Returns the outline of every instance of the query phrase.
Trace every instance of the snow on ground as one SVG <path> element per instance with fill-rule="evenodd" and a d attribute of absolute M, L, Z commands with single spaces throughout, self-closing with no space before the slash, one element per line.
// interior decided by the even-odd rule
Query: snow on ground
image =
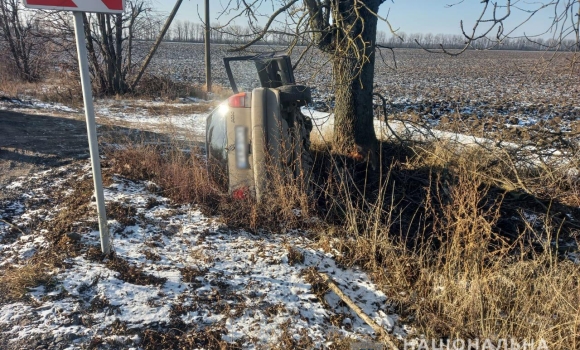
<path fill-rule="evenodd" d="M 171 131 L 177 131 L 178 136 L 183 136 L 184 133 L 197 136 L 205 134 L 205 120 L 211 108 L 208 103 L 197 99 L 188 99 L 178 103 L 169 103 L 162 101 L 130 101 L 104 100 L 99 102 L 96 106 L 96 113 L 98 117 L 129 123 L 136 126 L 146 126 L 159 129 L 161 127 L 174 129 Z M 169 113 L 163 113 L 163 109 L 175 109 L 186 108 L 192 104 L 199 105 L 201 110 L 205 112 L 177 114 L 173 112 Z M 159 114 L 150 112 L 150 108 L 162 111 Z"/>
<path fill-rule="evenodd" d="M 82 254 L 68 256 L 62 267 L 53 271 L 54 285 L 37 287 L 30 291 L 30 300 L 0 305 L 0 329 L 9 340 L 8 345 L 16 348 L 48 343 L 68 349 L 76 349 L 95 342 L 140 348 L 142 329 L 165 329 L 180 321 L 196 330 L 219 329 L 223 340 L 249 348 L 274 346 L 285 332 L 295 339 L 310 338 L 314 347 L 321 347 L 337 336 L 372 340 L 372 330 L 331 292 L 325 294 L 326 305 L 316 295 L 304 275 L 305 269 L 313 267 L 330 275 L 346 294 L 380 325 L 400 336 L 404 335 L 386 297 L 361 270 L 340 267 L 333 254 L 322 251 L 301 232 L 274 235 L 266 233 L 254 234 L 240 230 L 232 230 L 220 224 L 219 219 L 205 216 L 193 205 L 175 206 L 168 199 L 148 191 L 154 184 L 115 177 L 105 190 L 106 202 L 134 209 L 125 225 L 116 220 L 109 219 L 116 256 L 150 277 L 148 283 L 133 281 L 111 267 L 110 260 L 93 259 L 89 253 L 99 247 L 99 232 L 89 228 L 95 222 L 81 222 L 77 225 Z M 27 233 L 13 237 L 8 224 L 0 220 L 0 265 L 24 266 L 31 256 L 54 248 L 45 236 L 48 231 L 38 229 L 35 224 L 42 222 L 50 223 L 62 208 L 54 199 L 60 195 L 72 195 L 62 184 L 74 178 L 81 180 L 91 176 L 88 165 L 74 164 L 42 173 L 28 179 L 19 180 L 6 189 L 14 200 L 1 202 L 1 217 Z M 298 251 L 304 256 L 303 263 L 290 259 L 288 246 Z M 111 331 L 120 325 L 129 330 L 120 334 Z"/>
<path fill-rule="evenodd" d="M 377 137 L 384 140 L 393 140 L 397 137 L 408 140 L 427 141 L 444 140 L 450 144 L 462 147 L 469 146 L 476 146 L 483 147 L 489 150 L 495 149 L 518 150 L 527 152 L 521 155 L 522 159 L 519 164 L 527 167 L 527 164 L 532 164 L 543 165 L 547 163 L 557 166 L 564 166 L 569 167 L 570 163 L 568 159 L 572 155 L 554 148 L 543 149 L 540 153 L 535 146 L 523 146 L 515 142 L 496 140 L 489 138 L 478 137 L 471 135 L 428 128 L 409 121 L 388 121 L 388 125 L 383 121 L 375 119 L 374 126 Z M 334 114 L 327 112 L 322 112 L 306 107 L 302 107 L 302 113 L 313 120 L 314 128 L 311 137 L 320 137 L 328 141 L 334 127 Z M 580 170 L 575 168 L 570 168 L 568 171 L 571 177 L 576 177 Z"/>
<path fill-rule="evenodd" d="M 498 143 L 494 140 L 463 134 L 444 131 L 433 129 L 429 129 L 409 122 L 395 121 L 388 121 L 391 131 L 383 121 L 376 119 L 374 121 L 375 131 L 378 137 L 382 136 L 385 140 L 394 136 L 392 132 L 393 131 L 400 136 L 417 140 L 427 140 L 444 139 L 460 145 L 493 145 Z M 305 107 L 301 109 L 304 115 L 311 117 L 315 126 L 313 133 L 325 135 L 331 132 L 334 128 L 334 114 L 326 112 L 321 112 Z M 516 143 L 502 142 L 502 145 L 509 147 L 517 147 Z"/>
<path fill-rule="evenodd" d="M 178 102 L 131 100 L 122 100 L 104 99 L 95 101 L 95 113 L 99 124 L 121 124 L 141 129 L 145 129 L 153 131 L 159 131 L 170 134 L 176 139 L 201 140 L 205 132 L 205 120 L 212 108 L 212 103 L 195 98 L 186 98 Z M 83 115 L 83 108 L 74 108 L 58 103 L 46 103 L 36 99 L 26 99 L 0 98 L 0 110 L 10 110 L 25 113 L 32 113 L 63 112 Z"/>
<path fill-rule="evenodd" d="M 22 100 L 17 98 L 10 98 L 2 97 L 3 94 L 0 90 L 0 110 L 7 110 L 5 109 L 16 110 L 25 109 L 29 110 L 33 108 L 57 112 L 70 112 L 72 113 L 79 112 L 79 110 L 59 103 L 45 102 L 35 99 L 26 99 Z"/>

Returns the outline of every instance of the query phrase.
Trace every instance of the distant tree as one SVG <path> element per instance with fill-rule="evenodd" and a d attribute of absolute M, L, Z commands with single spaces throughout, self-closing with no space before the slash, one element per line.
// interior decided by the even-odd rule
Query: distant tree
<path fill-rule="evenodd" d="M 469 30 L 465 27 L 463 21 L 460 22 L 461 36 L 453 41 L 462 43 L 457 50 L 449 50 L 444 41 L 435 39 L 439 48 L 428 52 L 442 53 L 453 55 L 458 55 L 470 49 L 498 49 L 531 48 L 555 51 L 568 51 L 580 53 L 580 0 L 554 0 L 530 2 L 523 3 L 519 1 L 507 0 L 497 1 L 483 0 L 481 11 L 473 26 L 469 26 Z M 542 16 L 551 20 L 547 28 L 535 28 L 533 33 L 515 34 L 534 18 Z M 513 24 L 514 13 L 522 14 L 523 20 Z M 461 5 L 464 1 L 462 0 L 447 6 L 451 7 Z M 512 20 L 512 25 L 508 24 L 508 20 Z M 551 37 L 545 41 L 546 35 Z"/>
<path fill-rule="evenodd" d="M 40 79 L 40 70 L 41 66 L 39 63 L 43 58 L 41 53 L 44 51 L 44 41 L 39 39 L 38 32 L 39 28 L 37 22 L 38 18 L 36 12 L 23 9 L 19 0 L 2 0 L 0 3 L 0 38 L 5 44 L 9 51 L 7 57 L 11 62 L 16 71 L 16 75 L 25 81 L 32 82 Z"/>
<path fill-rule="evenodd" d="M 176 40 L 179 41 L 183 41 L 183 31 L 184 33 L 183 22 L 179 20 L 175 22 L 175 28 Z"/>
<path fill-rule="evenodd" d="M 123 94 L 131 91 L 131 80 L 138 74 L 137 70 L 145 57 L 135 55 L 136 40 L 152 40 L 159 31 L 162 19 L 153 12 L 153 8 L 148 0 L 127 0 L 125 12 L 121 14 L 100 14 L 84 13 L 83 17 L 90 71 L 96 94 L 109 95 Z M 76 60 L 76 51 L 73 40 L 73 34 L 72 22 L 70 13 L 64 12 L 48 12 L 43 22 L 46 28 L 45 35 L 45 40 L 50 41 L 68 55 L 71 61 Z"/>

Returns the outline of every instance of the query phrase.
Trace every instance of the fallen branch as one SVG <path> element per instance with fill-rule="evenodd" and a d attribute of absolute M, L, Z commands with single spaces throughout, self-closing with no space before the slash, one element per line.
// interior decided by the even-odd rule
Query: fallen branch
<path fill-rule="evenodd" d="M 347 295 L 343 293 L 340 289 L 332 280 L 328 275 L 322 272 L 317 271 L 323 282 L 344 302 L 364 321 L 373 329 L 375 333 L 379 335 L 380 340 L 384 342 L 392 349 L 398 350 L 398 349 L 393 340 L 391 335 L 387 333 L 387 331 L 380 326 L 367 315 L 365 314 L 363 310 L 350 299 Z"/>

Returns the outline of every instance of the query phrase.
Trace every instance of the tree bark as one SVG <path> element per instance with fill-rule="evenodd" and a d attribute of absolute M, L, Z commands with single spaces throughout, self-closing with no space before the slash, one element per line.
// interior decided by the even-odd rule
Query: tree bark
<path fill-rule="evenodd" d="M 123 63 L 123 21 L 121 13 L 115 16 L 115 45 L 116 43 L 115 52 L 115 89 L 116 93 L 124 94 L 127 90 L 127 85 L 124 74 L 122 69 Z"/>
<path fill-rule="evenodd" d="M 359 6 L 356 1 L 340 0 L 338 6 L 339 17 L 335 19 L 341 31 L 334 36 L 333 65 L 333 70 L 335 89 L 335 116 L 334 151 L 343 154 L 358 154 L 366 158 L 377 149 L 377 138 L 374 130 L 373 115 L 373 93 L 377 18 L 371 11 L 377 13 L 381 0 L 369 0 L 363 1 L 366 6 Z"/>

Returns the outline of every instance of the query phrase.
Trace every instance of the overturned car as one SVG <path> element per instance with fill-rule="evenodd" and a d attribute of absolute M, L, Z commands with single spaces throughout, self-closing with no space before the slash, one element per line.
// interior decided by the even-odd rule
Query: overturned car
<path fill-rule="evenodd" d="M 254 196 L 259 201 L 266 192 L 270 180 L 274 174 L 293 179 L 301 179 L 303 183 L 307 183 L 311 172 L 312 160 L 310 153 L 310 133 L 312 129 L 312 121 L 301 112 L 301 107 L 312 102 L 309 87 L 296 84 L 289 56 L 258 55 L 224 58 L 225 68 L 234 94 L 221 104 L 207 117 L 206 130 L 206 144 L 209 174 L 235 197 Z M 259 83 L 259 87 L 239 88 L 232 70 L 232 63 L 249 62 L 255 67 Z"/>

